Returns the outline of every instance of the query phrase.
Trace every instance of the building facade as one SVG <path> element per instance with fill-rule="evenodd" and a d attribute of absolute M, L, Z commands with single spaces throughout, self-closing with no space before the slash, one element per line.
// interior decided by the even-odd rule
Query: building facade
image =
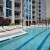
<path fill-rule="evenodd" d="M 9 19 L 11 23 L 19 24 L 23 25 L 27 25 L 28 26 L 32 23 L 37 23 L 38 20 L 42 20 L 46 18 L 46 0 L 0 0 L 0 17 L 7 18 Z"/>
<path fill-rule="evenodd" d="M 10 23 L 21 24 L 23 23 L 21 23 L 22 19 L 22 0 L 0 0 L 0 17 L 3 17 L 5 19 L 9 19 Z"/>
<path fill-rule="evenodd" d="M 31 22 L 31 0 L 24 0 L 24 5 L 23 3 L 24 7 L 23 10 L 25 21 L 25 25 L 29 25 Z"/>
<path fill-rule="evenodd" d="M 3 17 L 3 0 L 0 0 L 0 17 Z"/>
<path fill-rule="evenodd" d="M 39 20 L 45 20 L 46 18 L 46 0 L 25 0 L 23 1 L 24 5 L 23 3 L 24 7 L 23 5 L 23 11 L 24 15 L 22 15 L 26 18 L 25 19 L 24 25 L 30 25 L 32 23 L 38 23 Z"/>

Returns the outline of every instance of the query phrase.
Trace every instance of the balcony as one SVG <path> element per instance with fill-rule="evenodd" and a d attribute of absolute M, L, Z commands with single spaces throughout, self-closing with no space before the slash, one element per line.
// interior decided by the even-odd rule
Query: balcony
<path fill-rule="evenodd" d="M 41 12 L 39 12 L 39 16 L 41 16 Z"/>
<path fill-rule="evenodd" d="M 32 17 L 33 21 L 35 21 L 35 16 Z"/>
<path fill-rule="evenodd" d="M 35 14 L 32 14 L 32 16 L 35 16 Z"/>
<path fill-rule="evenodd" d="M 21 19 L 21 16 L 19 15 L 15 15 L 15 20 Z"/>
<path fill-rule="evenodd" d="M 15 11 L 21 11 L 21 8 L 19 7 L 15 7 Z"/>
<path fill-rule="evenodd" d="M 35 3 L 37 1 L 33 0 L 32 3 Z"/>
<path fill-rule="evenodd" d="M 35 4 L 33 2 L 32 5 L 33 6 L 35 7 Z"/>
<path fill-rule="evenodd" d="M 41 4 L 41 2 L 38 3 Z"/>
<path fill-rule="evenodd" d="M 3 12 L 0 12 L 0 17 L 3 17 Z"/>
<path fill-rule="evenodd" d="M 35 14 L 35 10 L 31 12 L 33 13 L 34 14 Z"/>
<path fill-rule="evenodd" d="M 3 7 L 3 0 L 0 0 L 0 7 Z"/>
<path fill-rule="evenodd" d="M 41 8 L 41 5 L 39 5 L 39 8 Z"/>
<path fill-rule="evenodd" d="M 37 9 L 33 8 L 32 7 L 32 11 L 35 11 Z"/>
<path fill-rule="evenodd" d="M 40 8 L 39 11 L 40 12 L 41 12 Z"/>
<path fill-rule="evenodd" d="M 15 3 L 21 3 L 21 0 L 15 0 Z"/>

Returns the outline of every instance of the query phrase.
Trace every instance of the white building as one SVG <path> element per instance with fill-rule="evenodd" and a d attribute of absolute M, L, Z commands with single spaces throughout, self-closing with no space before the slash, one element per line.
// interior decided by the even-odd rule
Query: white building
<path fill-rule="evenodd" d="M 46 18 L 46 0 L 0 0 L 0 17 L 2 17 L 6 19 L 7 17 L 9 19 L 11 23 L 19 24 L 24 25 L 29 25 L 33 22 L 36 22 L 36 24 L 38 20 L 41 20 Z"/>
<path fill-rule="evenodd" d="M 15 24 L 21 24 L 21 21 L 22 21 L 22 0 L 0 0 L 0 11 L 1 13 L 0 13 L 2 15 L 3 12 L 3 16 L 2 17 L 5 18 L 5 19 L 8 18 L 10 20 L 11 23 L 15 23 Z M 2 9 L 2 10 L 1 10 Z M 1 11 L 2 11 L 2 12 Z M 0 16 L 1 17 L 1 16 Z"/>

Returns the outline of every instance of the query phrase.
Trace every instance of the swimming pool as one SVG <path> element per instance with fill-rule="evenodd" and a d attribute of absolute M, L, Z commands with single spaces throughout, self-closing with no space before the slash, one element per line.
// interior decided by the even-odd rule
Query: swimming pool
<path fill-rule="evenodd" d="M 31 28 L 29 29 L 23 30 L 29 33 L 24 35 L 8 40 L 0 43 L 0 50 L 50 50 L 50 27 L 49 29 L 45 28 Z"/>

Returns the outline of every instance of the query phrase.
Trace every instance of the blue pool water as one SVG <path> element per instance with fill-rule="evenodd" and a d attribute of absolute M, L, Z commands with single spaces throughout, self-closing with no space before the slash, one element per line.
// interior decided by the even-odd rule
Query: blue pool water
<path fill-rule="evenodd" d="M 14 38 L 3 42 L 0 42 L 0 50 L 50 50 L 50 27 L 49 29 L 45 28 L 31 28 L 29 29 L 23 30 L 27 32 L 27 34 Z"/>

